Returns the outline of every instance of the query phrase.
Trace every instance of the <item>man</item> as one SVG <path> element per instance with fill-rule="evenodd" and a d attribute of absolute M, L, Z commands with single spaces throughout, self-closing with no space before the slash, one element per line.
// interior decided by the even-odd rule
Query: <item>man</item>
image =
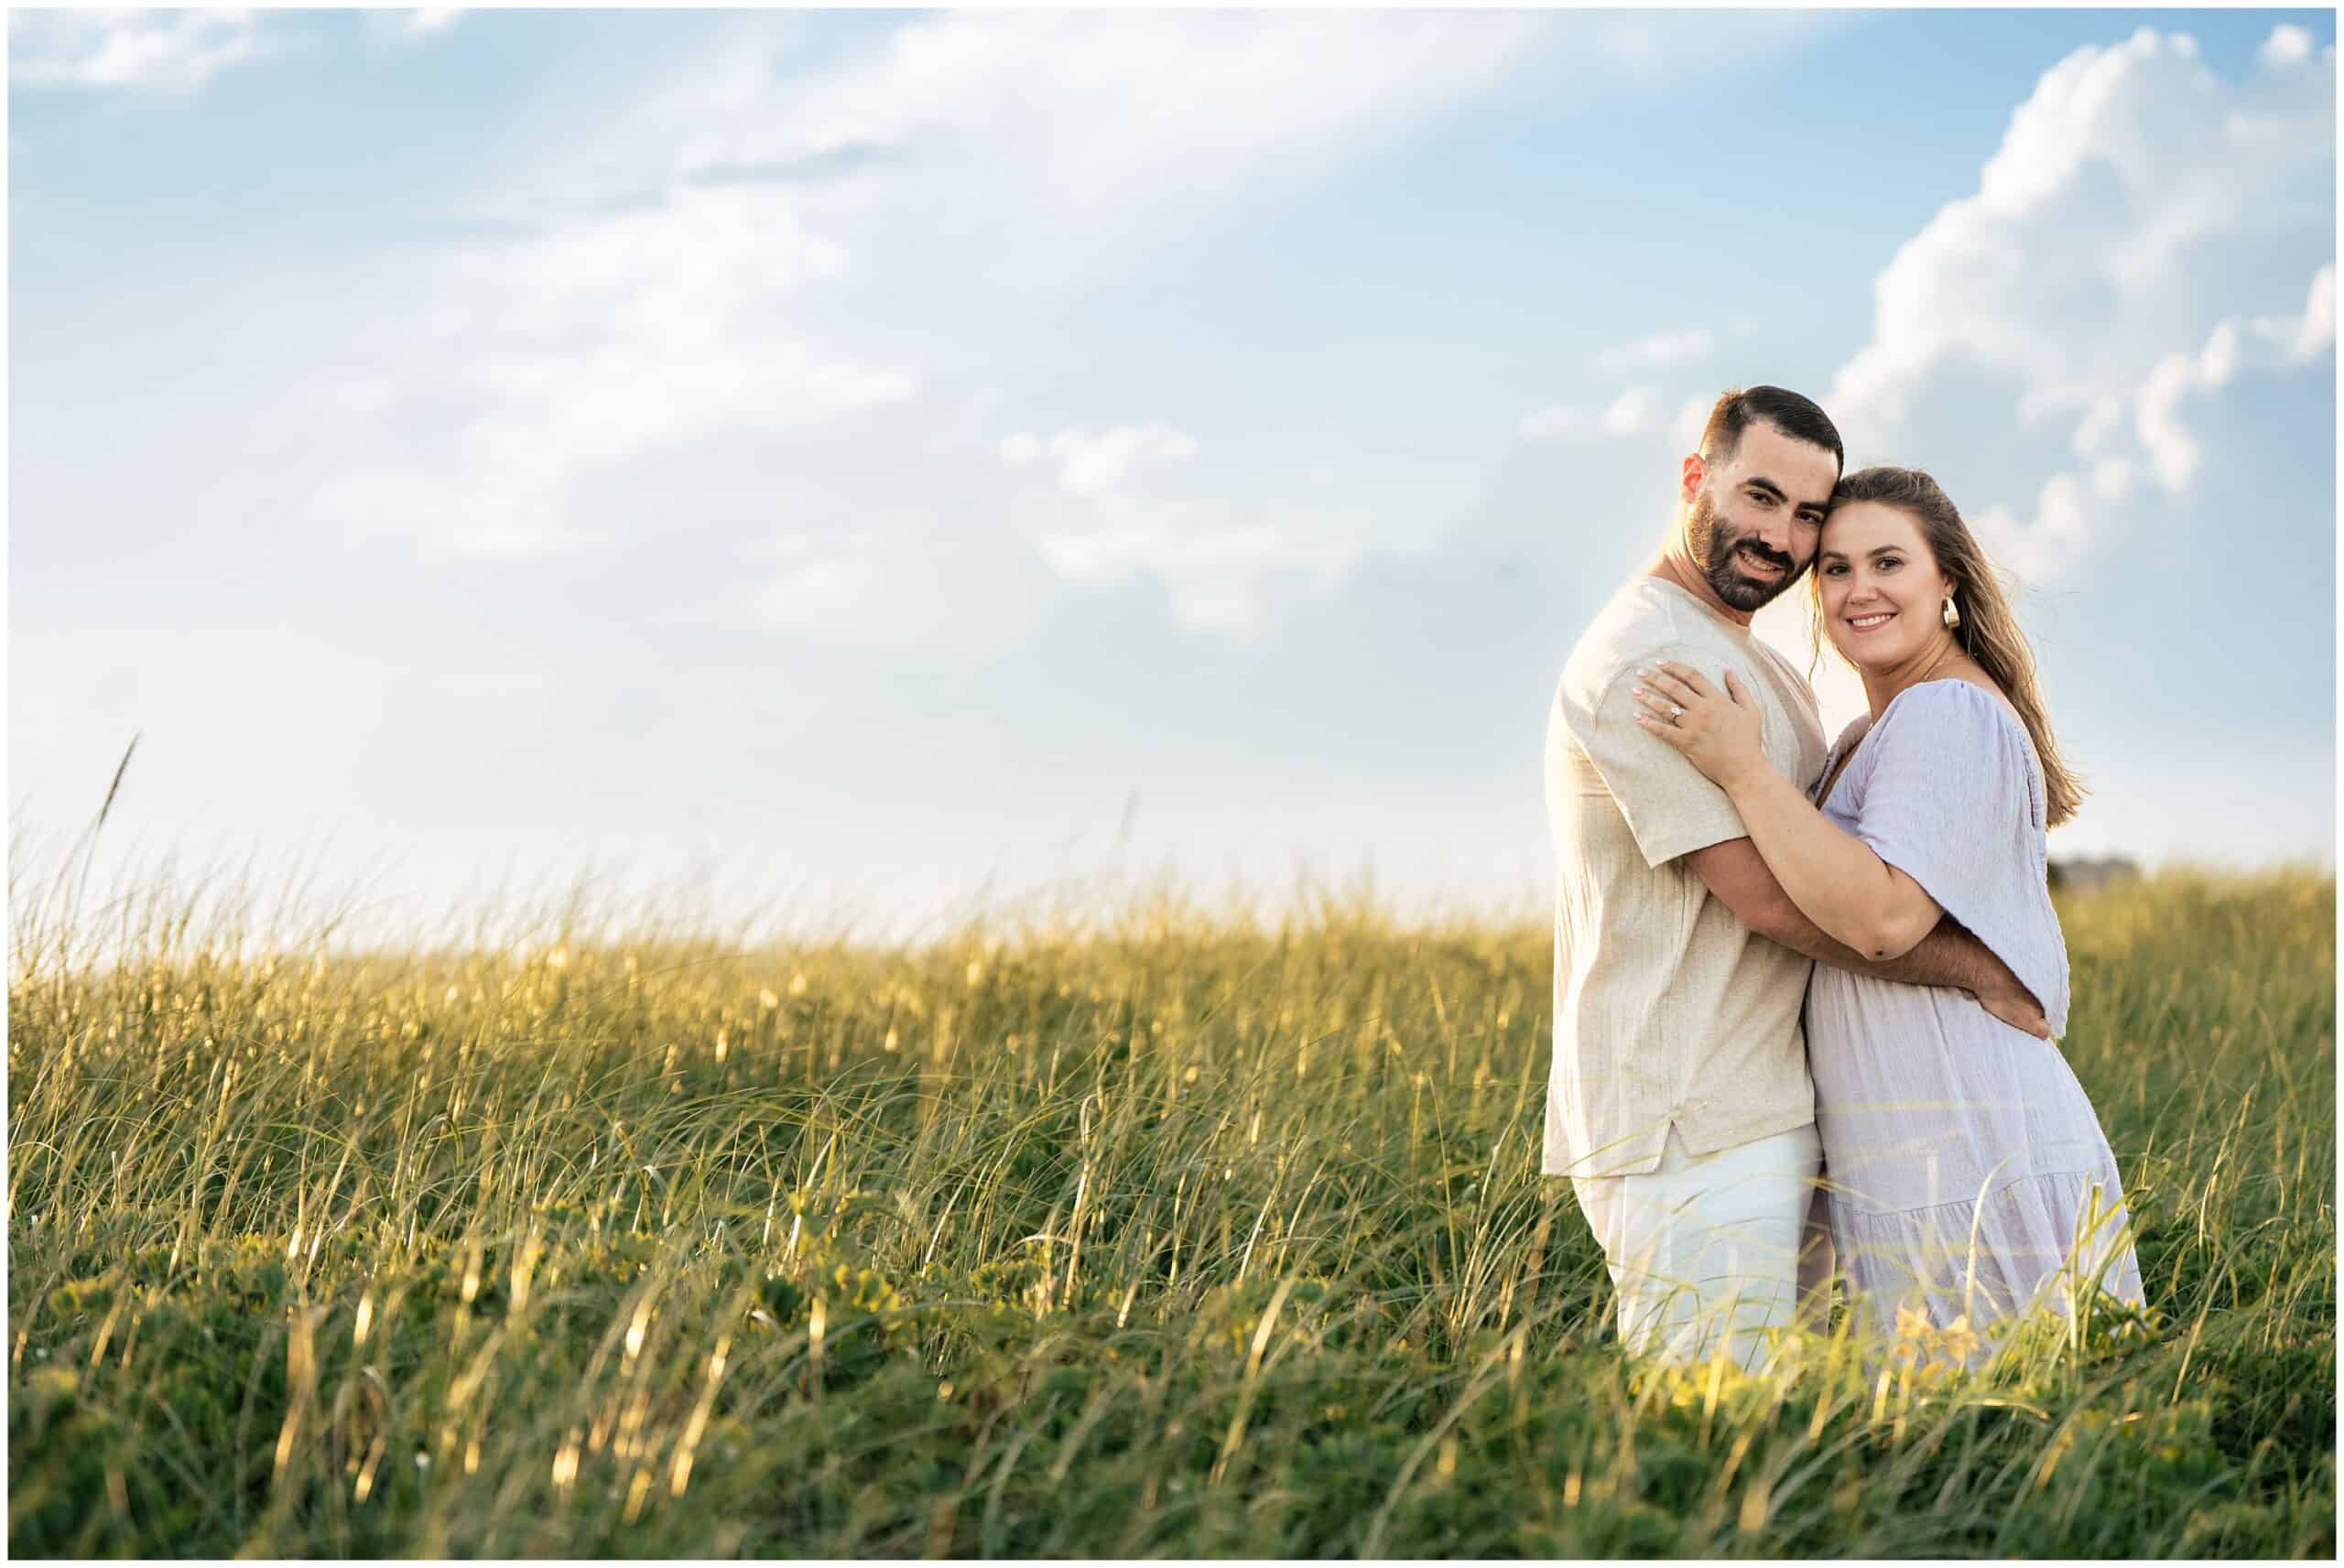
<path fill-rule="evenodd" d="M 1636 672 L 1670 658 L 1719 680 L 1732 666 L 1762 713 L 1766 752 L 1785 775 L 1811 793 L 1828 753 L 1813 694 L 1793 665 L 1749 631 L 1753 613 L 1793 585 L 1809 566 L 1844 457 L 1839 435 L 1821 408 L 1795 392 L 1760 385 L 1719 398 L 1695 454 L 1682 460 L 1678 513 L 1658 555 L 1614 595 L 1569 654 L 1549 714 L 1545 791 L 1559 870 L 1554 956 L 1554 1051 L 1546 1118 L 1543 1172 L 1568 1175 L 1612 1271 L 1623 1343 L 1693 1360 L 1725 1346 L 1747 1370 L 1764 1351 L 1763 1330 L 1787 1322 L 1801 1285 L 1828 1272 L 1830 1255 L 1815 1191 L 1820 1155 L 1800 1014 L 1812 959 L 1906 982 L 1965 988 L 2005 1022 L 2049 1037 L 2035 1000 L 1989 950 L 1948 918 L 1902 959 L 1874 964 L 1821 934 L 1780 891 L 1724 793 L 1634 720 Z"/>

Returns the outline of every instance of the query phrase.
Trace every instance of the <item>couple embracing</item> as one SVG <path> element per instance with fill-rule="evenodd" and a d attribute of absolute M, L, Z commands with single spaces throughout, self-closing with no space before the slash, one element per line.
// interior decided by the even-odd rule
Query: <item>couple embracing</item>
<path fill-rule="evenodd" d="M 2096 1290 L 2141 1301 L 2115 1161 L 2089 1101 L 2053 1040 L 2067 1025 L 2068 962 L 2046 884 L 2046 832 L 2075 811 L 2082 790 L 2059 755 L 2008 600 L 1953 503 L 1924 471 L 1879 467 L 1844 473 L 1842 440 L 1823 410 L 1799 394 L 1763 385 L 1721 396 L 1679 476 L 1677 517 L 1657 556 L 1612 598 L 1568 656 L 1548 719 L 1544 780 L 1557 861 L 1553 1052 L 1542 1169 L 1568 1176 L 1613 1278 L 1622 1341 L 1680 1360 L 1726 1352 L 1749 1369 L 1834 1273 L 1882 1328 L 1915 1311 L 1982 1357 L 1989 1325 Z M 1828 746 L 1807 683 L 1749 630 L 1753 613 L 1809 573 L 1811 606 L 1824 635 L 1861 677 L 1869 709 Z"/>

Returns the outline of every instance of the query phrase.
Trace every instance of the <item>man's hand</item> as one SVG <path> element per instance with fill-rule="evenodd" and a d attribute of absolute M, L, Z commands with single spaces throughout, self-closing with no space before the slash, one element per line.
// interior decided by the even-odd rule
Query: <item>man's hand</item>
<path fill-rule="evenodd" d="M 2046 1016 L 2038 1001 L 2027 989 L 2013 979 L 2008 985 L 1971 993 L 1982 1007 L 2000 1021 L 2046 1042 L 2053 1039 Z"/>

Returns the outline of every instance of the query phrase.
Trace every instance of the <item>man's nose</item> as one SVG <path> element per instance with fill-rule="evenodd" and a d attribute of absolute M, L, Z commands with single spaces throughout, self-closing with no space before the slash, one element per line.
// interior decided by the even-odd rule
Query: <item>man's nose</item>
<path fill-rule="evenodd" d="M 1788 557 L 1791 553 L 1791 528 L 1787 520 L 1767 513 L 1759 516 L 1752 531 L 1756 539 L 1778 554 Z"/>

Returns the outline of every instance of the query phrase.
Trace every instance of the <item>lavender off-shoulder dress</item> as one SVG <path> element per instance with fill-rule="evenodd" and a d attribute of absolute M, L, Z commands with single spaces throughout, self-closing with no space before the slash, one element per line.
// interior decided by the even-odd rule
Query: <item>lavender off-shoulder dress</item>
<path fill-rule="evenodd" d="M 1899 1305 L 1920 1308 L 1941 1328 L 1967 1311 L 1973 1328 L 2035 1304 L 2068 1304 L 2063 1269 L 2088 1215 L 2079 1276 L 2121 1299 L 2138 1304 L 2143 1292 L 2133 1249 L 2115 1243 L 2125 1218 L 2116 1162 L 2089 1102 L 2058 1047 L 2000 1022 L 1962 990 L 1889 982 L 1818 964 L 1810 981 L 1805 1022 L 1834 1246 L 1852 1293 L 1890 1328 Z M 2067 951 L 2046 887 L 2046 795 L 2038 761 L 2024 728 L 1991 692 L 1966 681 L 1920 682 L 1892 699 L 1875 724 L 1860 718 L 1840 737 L 1827 765 L 1824 815 L 1919 883 L 1939 905 L 2001 957 L 2040 1000 L 2055 1033 L 2065 1033 L 2069 998 Z M 1851 746 L 1855 752 L 1834 782 L 1830 770 Z"/>

